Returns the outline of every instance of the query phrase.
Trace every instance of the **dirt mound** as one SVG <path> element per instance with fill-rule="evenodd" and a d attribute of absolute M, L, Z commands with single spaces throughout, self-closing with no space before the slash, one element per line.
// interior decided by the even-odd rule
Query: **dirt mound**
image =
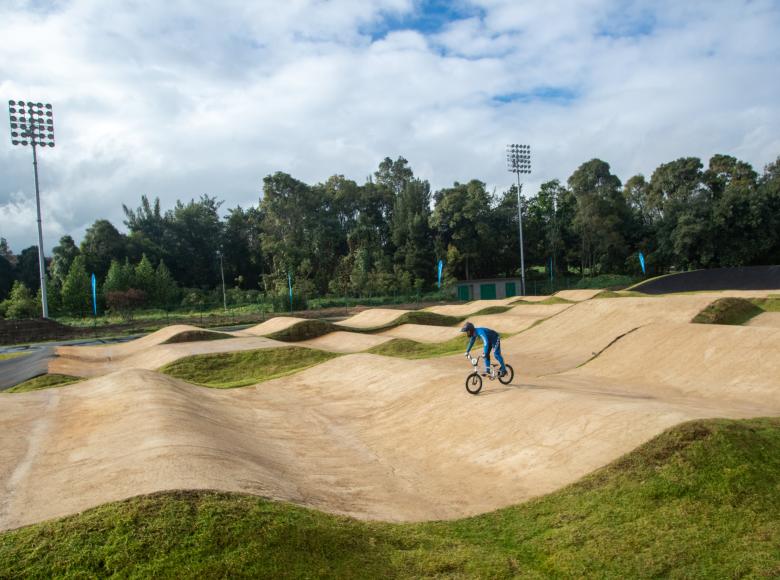
<path fill-rule="evenodd" d="M 438 326 L 433 326 L 417 324 L 405 324 L 382 332 L 381 335 L 388 337 L 405 339 L 419 342 L 432 343 L 443 342 L 459 336 L 460 332 L 458 328 Z"/>
<path fill-rule="evenodd" d="M 375 335 L 342 331 L 335 331 L 316 338 L 305 340 L 295 344 L 328 351 L 342 353 L 351 353 L 360 352 L 391 340 L 391 336 Z"/>
<path fill-rule="evenodd" d="M 63 346 L 55 348 L 58 356 L 87 361 L 101 361 L 110 360 L 115 361 L 132 356 L 136 354 L 165 343 L 178 335 L 195 332 L 203 332 L 201 328 L 188 325 L 172 325 L 142 337 L 131 341 L 98 346 Z"/>
<path fill-rule="evenodd" d="M 530 327 L 539 321 L 555 315 L 572 306 L 571 304 L 554 304 L 546 305 L 526 304 L 514 307 L 505 313 L 481 316 L 477 316 L 469 319 L 477 328 L 481 326 L 491 328 L 501 333 L 517 333 Z"/>
<path fill-rule="evenodd" d="M 373 308 L 361 312 L 336 324 L 340 326 L 352 328 L 362 328 L 366 329 L 384 326 L 393 323 L 404 314 L 413 311 L 407 310 L 377 308 Z"/>
<path fill-rule="evenodd" d="M 279 316 L 270 319 L 264 322 L 241 331 L 242 334 L 246 334 L 260 336 L 264 336 L 287 329 L 296 324 L 304 321 L 308 319 L 289 316 Z"/>
<path fill-rule="evenodd" d="M 571 290 L 563 290 L 555 293 L 555 297 L 574 302 L 586 301 L 594 297 L 603 291 L 603 289 L 573 289 Z"/>
<path fill-rule="evenodd" d="M 457 317 L 465 317 L 490 307 L 501 306 L 507 306 L 518 299 L 518 297 L 511 297 L 511 298 L 491 300 L 478 300 L 460 304 L 445 305 L 429 307 L 424 310 L 443 315 Z"/>
<path fill-rule="evenodd" d="M 210 341 L 188 342 L 173 344 L 164 344 L 154 345 L 115 357 L 105 354 L 106 351 L 101 351 L 102 357 L 90 350 L 99 348 L 104 349 L 109 347 L 66 347 L 58 348 L 59 356 L 48 363 L 48 372 L 83 377 L 96 377 L 124 369 L 143 369 L 154 370 L 184 357 L 199 354 L 206 354 L 288 346 L 284 343 L 263 337 L 241 337 Z"/>
<path fill-rule="evenodd" d="M 780 328 L 772 328 L 662 323 L 654 323 L 641 328 L 617 341 L 591 362 L 564 375 L 597 379 L 595 383 L 607 378 L 646 392 L 649 384 L 656 394 L 663 389 L 669 390 L 668 394 L 702 399 L 742 401 L 748 403 L 770 405 L 780 403 L 780 357 L 777 352 L 780 341 Z"/>
<path fill-rule="evenodd" d="M 522 364 L 532 365 L 533 371 L 542 374 L 561 372 L 585 363 L 619 337 L 644 325 L 659 321 L 687 323 L 713 299 L 709 296 L 692 295 L 688 296 L 670 296 L 663 299 L 653 298 L 624 298 L 588 300 L 574 305 L 539 325 L 502 342 L 504 352 L 519 358 Z"/>

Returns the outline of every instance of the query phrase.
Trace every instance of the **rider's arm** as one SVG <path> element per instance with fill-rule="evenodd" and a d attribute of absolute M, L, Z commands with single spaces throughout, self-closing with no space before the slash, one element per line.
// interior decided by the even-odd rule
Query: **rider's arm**
<path fill-rule="evenodd" d="M 476 339 L 476 335 L 475 333 L 472 337 L 471 335 L 466 351 L 466 355 L 468 356 L 470 352 L 471 348 L 472 348 Z"/>

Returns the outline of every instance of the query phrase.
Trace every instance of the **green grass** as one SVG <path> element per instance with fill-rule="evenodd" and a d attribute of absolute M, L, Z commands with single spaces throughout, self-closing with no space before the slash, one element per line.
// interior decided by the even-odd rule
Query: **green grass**
<path fill-rule="evenodd" d="M 12 353 L 4 353 L 0 354 L 0 361 L 8 360 L 21 357 L 26 356 L 30 354 L 30 352 L 14 352 Z"/>
<path fill-rule="evenodd" d="M 82 378 L 73 376 L 57 374 L 44 374 L 26 381 L 4 391 L 6 393 L 18 393 L 27 392 L 62 386 L 83 380 Z"/>
<path fill-rule="evenodd" d="M 711 324 L 740 325 L 745 323 L 755 316 L 763 312 L 763 310 L 753 302 L 746 299 L 730 297 L 725 297 L 714 301 L 708 305 L 692 319 L 692 323 Z"/>
<path fill-rule="evenodd" d="M 462 321 L 469 317 L 470 317 L 499 314 L 504 313 L 510 310 L 512 306 L 490 306 L 467 316 L 468 317 L 461 317 L 461 321 Z"/>
<path fill-rule="evenodd" d="M 206 330 L 189 330 L 177 334 L 162 343 L 163 344 L 169 344 L 190 342 L 207 341 L 234 338 L 232 335 L 226 333 Z"/>
<path fill-rule="evenodd" d="M 751 299 L 751 302 L 765 312 L 780 312 L 780 296 L 775 295 L 771 295 L 767 298 L 759 298 Z"/>
<path fill-rule="evenodd" d="M 536 305 L 571 304 L 575 302 L 556 296 L 551 296 L 541 301 L 528 301 L 521 298 L 511 303 L 512 306 L 523 305 Z"/>
<path fill-rule="evenodd" d="M 284 347 L 244 351 L 190 356 L 164 366 L 158 371 L 198 385 L 215 388 L 231 388 L 251 385 L 290 374 L 331 359 L 339 355 L 319 350 L 297 347 Z"/>
<path fill-rule="evenodd" d="M 329 322 L 316 319 L 307 319 L 296 323 L 288 328 L 266 335 L 269 338 L 285 342 L 295 342 L 312 339 L 336 331 L 344 329 Z"/>
<path fill-rule="evenodd" d="M 636 297 L 655 297 L 652 295 L 644 294 L 640 292 L 627 290 L 614 291 L 610 290 L 606 290 L 597 294 L 592 298 L 601 299 L 615 298 Z"/>
<path fill-rule="evenodd" d="M 423 343 L 411 340 L 396 338 L 367 350 L 368 353 L 409 359 L 420 359 L 451 355 L 460 352 L 464 352 L 468 341 L 463 337 L 456 337 L 448 341 L 437 343 Z"/>
<path fill-rule="evenodd" d="M 405 324 L 414 324 L 434 326 L 452 326 L 457 324 L 467 317 L 459 317 L 444 315 L 428 311 L 412 311 L 404 313 L 391 323 L 384 325 L 367 329 L 363 329 L 364 332 L 378 332 L 396 327 Z"/>
<path fill-rule="evenodd" d="M 778 577 L 780 568 L 780 418 L 741 421 L 708 420 L 682 424 L 658 436 L 631 453 L 563 490 L 527 503 L 470 518 L 453 521 L 406 524 L 366 522 L 248 496 L 205 491 L 161 493 L 109 504 L 69 517 L 0 534 L 0 568 L 4 577 L 92 577 L 116 574 L 124 577 L 425 578 L 653 578 L 697 578 Z"/>

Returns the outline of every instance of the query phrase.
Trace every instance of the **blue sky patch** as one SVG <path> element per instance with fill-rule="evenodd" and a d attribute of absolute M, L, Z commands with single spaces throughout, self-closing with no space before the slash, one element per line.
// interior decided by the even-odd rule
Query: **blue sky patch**
<path fill-rule="evenodd" d="M 524 103 L 534 101 L 541 101 L 564 105 L 569 104 L 578 98 L 579 94 L 576 90 L 565 87 L 558 87 L 548 86 L 546 87 L 539 87 L 527 92 L 517 92 L 495 95 L 491 98 L 495 103 L 506 104 L 518 102 Z"/>
<path fill-rule="evenodd" d="M 430 0 L 421 0 L 416 2 L 413 12 L 401 14 L 387 14 L 384 19 L 363 30 L 363 32 L 370 35 L 373 40 L 381 39 L 391 32 L 402 30 L 413 30 L 425 35 L 439 33 L 451 22 L 464 19 L 483 16 L 485 11 L 462 1 Z"/>

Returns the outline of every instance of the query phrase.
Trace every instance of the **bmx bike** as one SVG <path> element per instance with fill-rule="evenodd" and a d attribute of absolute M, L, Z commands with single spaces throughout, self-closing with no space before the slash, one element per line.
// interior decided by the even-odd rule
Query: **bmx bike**
<path fill-rule="evenodd" d="M 481 374 L 478 370 L 479 361 L 484 357 L 480 355 L 475 358 L 468 358 L 473 366 L 473 371 L 466 379 L 465 386 L 467 391 L 471 394 L 476 395 L 481 391 L 483 384 L 483 380 Z M 514 371 L 512 366 L 508 364 L 505 365 L 507 373 L 503 376 L 500 376 L 499 365 L 496 363 L 492 363 L 489 372 L 485 375 L 491 380 L 498 379 L 501 384 L 508 384 L 514 379 Z"/>

